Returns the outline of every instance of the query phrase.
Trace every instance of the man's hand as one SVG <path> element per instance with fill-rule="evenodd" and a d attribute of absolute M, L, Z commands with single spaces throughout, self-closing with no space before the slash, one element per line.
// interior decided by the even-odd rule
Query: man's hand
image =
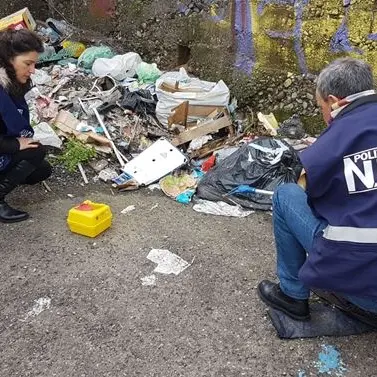
<path fill-rule="evenodd" d="M 305 191 L 306 189 L 307 184 L 306 181 L 306 173 L 304 169 L 303 169 L 299 178 L 297 184 L 303 188 Z"/>
<path fill-rule="evenodd" d="M 36 140 L 31 138 L 27 138 L 21 137 L 16 139 L 19 141 L 20 147 L 20 151 L 23 150 L 37 148 L 40 146 L 39 142 Z"/>

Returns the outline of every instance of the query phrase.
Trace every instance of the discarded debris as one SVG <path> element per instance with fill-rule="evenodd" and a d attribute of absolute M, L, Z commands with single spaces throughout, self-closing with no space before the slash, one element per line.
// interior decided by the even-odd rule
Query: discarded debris
<path fill-rule="evenodd" d="M 126 214 L 135 210 L 137 208 L 133 205 L 131 205 L 127 207 L 121 211 L 121 214 Z"/>
<path fill-rule="evenodd" d="M 257 115 L 257 116 L 259 120 L 271 136 L 276 136 L 278 132 L 277 130 L 279 126 L 278 127 L 278 123 L 274 115 L 271 113 L 268 115 L 262 114 L 260 111 Z"/>
<path fill-rule="evenodd" d="M 183 165 L 187 162 L 187 157 L 165 139 L 160 139 L 138 156 L 124 166 L 123 171 L 128 174 L 141 185 L 148 185 L 157 181 L 161 178 Z"/>
<path fill-rule="evenodd" d="M 156 281 L 157 279 L 156 275 L 153 274 L 142 278 L 141 277 L 142 285 L 145 286 L 154 286 L 156 285 Z"/>
<path fill-rule="evenodd" d="M 212 202 L 207 200 L 203 200 L 199 199 L 193 207 L 194 211 L 207 214 L 220 216 L 235 217 L 241 218 L 246 217 L 254 213 L 254 211 L 244 210 L 241 206 L 233 205 L 220 201 L 218 202 Z"/>
<path fill-rule="evenodd" d="M 0 31 L 6 29 L 11 29 L 15 30 L 24 29 L 35 30 L 36 26 L 36 23 L 28 8 L 25 8 L 1 19 L 0 22 Z"/>
<path fill-rule="evenodd" d="M 32 317 L 35 317 L 39 315 L 44 311 L 50 309 L 51 303 L 51 298 L 47 297 L 43 297 L 36 300 L 35 300 L 34 304 L 31 310 L 27 312 L 27 313 L 23 320 L 20 320 L 23 322 Z"/>
<path fill-rule="evenodd" d="M 78 163 L 78 167 L 83 179 L 85 184 L 89 184 L 89 182 L 84 169 L 81 163 Z"/>
<path fill-rule="evenodd" d="M 190 264 L 177 255 L 173 253 L 168 250 L 160 249 L 152 249 L 146 258 L 157 264 L 157 266 L 154 270 L 154 272 L 165 274 L 171 274 L 178 275 L 190 266 Z"/>
<path fill-rule="evenodd" d="M 100 170 L 99 177 L 100 179 L 105 182 L 109 182 L 113 180 L 114 178 L 118 177 L 118 173 L 114 170 L 111 168 L 106 168 L 101 171 Z"/>

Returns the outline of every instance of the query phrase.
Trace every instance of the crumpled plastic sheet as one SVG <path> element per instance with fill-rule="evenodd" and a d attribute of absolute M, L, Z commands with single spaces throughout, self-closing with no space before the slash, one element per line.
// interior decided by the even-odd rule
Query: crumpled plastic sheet
<path fill-rule="evenodd" d="M 34 127 L 34 139 L 39 141 L 42 145 L 51 146 L 58 148 L 61 148 L 62 144 L 62 142 L 55 132 L 49 124 L 45 122 L 42 122 Z"/>
<path fill-rule="evenodd" d="M 193 207 L 193 209 L 197 212 L 213 215 L 221 216 L 234 217 L 243 218 L 251 215 L 255 211 L 241 209 L 243 207 L 228 204 L 221 201 L 217 202 L 213 202 L 205 200 L 199 199 Z"/>

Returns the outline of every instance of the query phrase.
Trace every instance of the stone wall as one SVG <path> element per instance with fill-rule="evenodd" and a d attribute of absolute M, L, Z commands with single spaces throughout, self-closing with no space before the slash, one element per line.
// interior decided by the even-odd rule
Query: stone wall
<path fill-rule="evenodd" d="M 63 14 L 69 22 L 86 29 L 93 29 L 112 37 L 117 41 L 122 51 L 134 50 L 140 53 L 146 60 L 155 61 L 163 68 L 172 68 L 185 63 L 190 56 L 190 67 L 203 78 L 216 80 L 222 78 L 227 82 L 242 103 L 263 107 L 266 111 L 278 108 L 288 112 L 296 110 L 309 115 L 314 109 L 312 74 L 316 73 L 330 61 L 340 56 L 349 55 L 367 60 L 377 73 L 377 27 L 375 17 L 377 10 L 377 0 L 277 0 L 99 0 L 49 0 L 50 14 L 58 18 Z M 45 7 L 46 0 L 30 0 L 30 8 L 37 17 Z M 0 5 L 0 14 L 4 13 L 4 5 Z M 19 5 L 26 4 L 20 0 Z"/>

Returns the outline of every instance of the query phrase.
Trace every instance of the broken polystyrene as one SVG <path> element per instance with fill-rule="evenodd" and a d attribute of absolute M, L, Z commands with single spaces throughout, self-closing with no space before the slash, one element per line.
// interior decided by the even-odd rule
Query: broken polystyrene
<path fill-rule="evenodd" d="M 185 164 L 187 161 L 186 157 L 175 147 L 170 142 L 163 138 L 161 138 L 122 168 L 123 171 L 128 174 L 141 185 L 148 185 L 157 181 L 166 175 Z"/>
<path fill-rule="evenodd" d="M 197 212 L 213 215 L 242 218 L 251 215 L 255 211 L 241 209 L 242 207 L 229 204 L 221 201 L 219 202 L 213 202 L 199 199 L 193 207 L 193 209 Z"/>
<path fill-rule="evenodd" d="M 171 274 L 178 275 L 191 265 L 190 264 L 177 255 L 173 253 L 168 250 L 160 249 L 152 249 L 146 258 L 157 264 L 157 266 L 154 270 L 154 272 L 165 274 Z"/>

